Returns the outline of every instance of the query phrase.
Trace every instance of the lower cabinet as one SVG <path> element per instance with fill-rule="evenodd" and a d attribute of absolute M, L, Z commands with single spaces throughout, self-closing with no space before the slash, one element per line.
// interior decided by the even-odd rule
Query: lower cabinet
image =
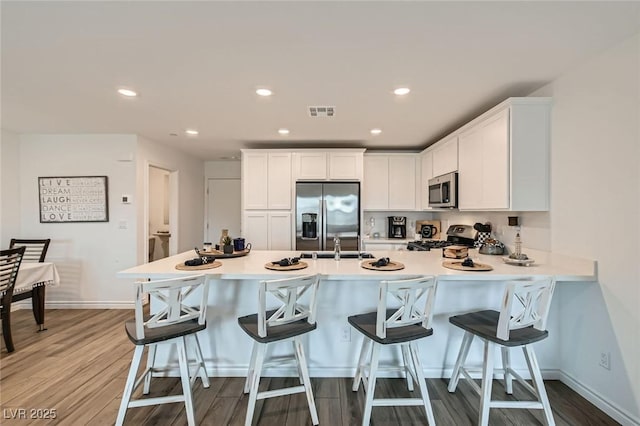
<path fill-rule="evenodd" d="M 375 241 L 375 242 L 364 240 L 363 243 L 363 250 L 368 252 L 369 251 L 396 251 L 405 250 L 407 246 L 407 241 L 397 242 L 387 242 Z"/>
<path fill-rule="evenodd" d="M 251 243 L 252 249 L 261 250 L 292 250 L 292 244 L 291 238 L 292 234 L 292 214 L 288 211 L 245 211 L 243 215 L 242 228 L 242 234 L 247 243 Z"/>

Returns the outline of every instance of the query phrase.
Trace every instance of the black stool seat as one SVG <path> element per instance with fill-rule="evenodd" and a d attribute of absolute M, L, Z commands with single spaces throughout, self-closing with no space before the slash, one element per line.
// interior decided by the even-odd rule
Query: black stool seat
<path fill-rule="evenodd" d="M 461 315 L 454 316 L 449 318 L 449 322 L 477 336 L 501 345 L 511 347 L 526 345 L 545 339 L 548 335 L 548 331 L 537 330 L 531 326 L 524 328 L 511 330 L 509 334 L 509 340 L 505 341 L 497 337 L 497 327 L 500 313 L 493 310 L 484 310 Z"/>
<path fill-rule="evenodd" d="M 433 329 L 426 329 L 419 324 L 393 328 L 387 328 L 386 333 L 386 338 L 381 338 L 376 335 L 376 328 L 377 312 L 364 313 L 366 314 L 355 315 L 348 317 L 348 322 L 362 334 L 380 344 L 394 344 L 416 340 L 433 334 Z M 396 309 L 387 309 L 386 314 L 387 319 L 396 312 Z"/>
<path fill-rule="evenodd" d="M 261 338 L 258 333 L 258 314 L 253 314 L 237 318 L 241 328 L 252 338 L 256 341 L 262 343 L 269 343 L 301 335 L 316 329 L 317 325 L 316 323 L 311 324 L 305 319 L 282 325 L 272 328 L 267 327 L 267 336 Z M 276 310 L 266 311 L 266 317 L 269 318 Z"/>
<path fill-rule="evenodd" d="M 202 330 L 206 329 L 206 324 L 199 324 L 197 319 L 158 328 L 144 328 L 144 338 L 140 339 L 136 339 L 136 324 L 135 320 L 126 321 L 125 326 L 126 332 L 130 340 L 136 345 L 145 345 L 168 340 L 175 338 L 184 336 L 198 332 Z"/>

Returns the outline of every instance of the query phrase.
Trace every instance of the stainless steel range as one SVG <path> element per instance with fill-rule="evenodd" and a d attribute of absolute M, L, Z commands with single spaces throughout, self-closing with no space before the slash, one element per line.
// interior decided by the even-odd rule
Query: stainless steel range
<path fill-rule="evenodd" d="M 470 247 L 474 247 L 475 237 L 475 231 L 471 225 L 450 225 L 446 232 L 447 238 L 446 240 L 430 240 L 426 239 L 409 242 L 407 246 L 407 250 L 422 251 L 428 251 L 432 249 L 439 249 L 453 245 L 460 245 Z"/>

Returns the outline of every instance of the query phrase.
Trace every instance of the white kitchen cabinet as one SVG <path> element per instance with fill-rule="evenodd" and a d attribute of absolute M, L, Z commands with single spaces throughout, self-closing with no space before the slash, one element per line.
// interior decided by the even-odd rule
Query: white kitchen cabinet
<path fill-rule="evenodd" d="M 432 151 L 433 159 L 433 167 L 432 171 L 434 176 L 440 176 L 447 173 L 458 171 L 458 139 L 457 135 L 448 137 L 435 143 Z"/>
<path fill-rule="evenodd" d="M 363 242 L 363 250 L 367 252 L 372 251 L 396 251 L 405 250 L 407 246 L 407 241 L 403 240 L 398 242 L 393 242 L 388 240 L 382 241 L 373 240 L 368 240 L 364 239 Z"/>
<path fill-rule="evenodd" d="M 549 209 L 549 162 L 550 102 L 548 98 L 513 98 L 504 102 L 472 122 L 459 134 L 459 209 L 464 210 L 544 211 Z"/>
<path fill-rule="evenodd" d="M 434 177 L 433 170 L 433 152 L 430 150 L 422 153 L 420 157 L 420 178 L 419 189 L 421 204 L 421 208 L 424 210 L 428 210 L 432 209 L 428 203 L 428 180 Z"/>
<path fill-rule="evenodd" d="M 416 154 L 369 154 L 364 156 L 363 201 L 363 210 L 415 210 L 416 206 Z"/>
<path fill-rule="evenodd" d="M 290 212 L 254 211 L 246 211 L 243 216 L 243 227 L 242 234 L 247 243 L 251 243 L 252 249 L 261 250 L 291 250 L 292 240 L 291 241 L 292 223 L 292 216 Z"/>
<path fill-rule="evenodd" d="M 257 210 L 276 209 L 291 210 L 292 187 L 293 183 L 291 173 L 291 153 L 275 151 L 271 152 L 248 150 L 242 150 L 242 172 L 243 210 Z"/>
<path fill-rule="evenodd" d="M 363 149 L 342 149 L 338 150 L 307 150 L 294 152 L 293 161 L 294 178 L 296 181 L 305 180 L 354 180 L 358 181 L 362 179 L 363 169 Z"/>

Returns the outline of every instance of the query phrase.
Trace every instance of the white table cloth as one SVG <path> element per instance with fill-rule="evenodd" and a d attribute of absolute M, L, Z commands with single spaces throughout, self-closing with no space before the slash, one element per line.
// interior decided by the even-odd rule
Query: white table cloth
<path fill-rule="evenodd" d="M 42 283 L 48 285 L 55 286 L 59 284 L 60 280 L 58 272 L 54 264 L 49 262 L 44 262 L 40 263 L 22 263 L 20 266 L 16 283 L 14 289 L 14 295 L 22 292 L 31 290 L 35 284 Z"/>

